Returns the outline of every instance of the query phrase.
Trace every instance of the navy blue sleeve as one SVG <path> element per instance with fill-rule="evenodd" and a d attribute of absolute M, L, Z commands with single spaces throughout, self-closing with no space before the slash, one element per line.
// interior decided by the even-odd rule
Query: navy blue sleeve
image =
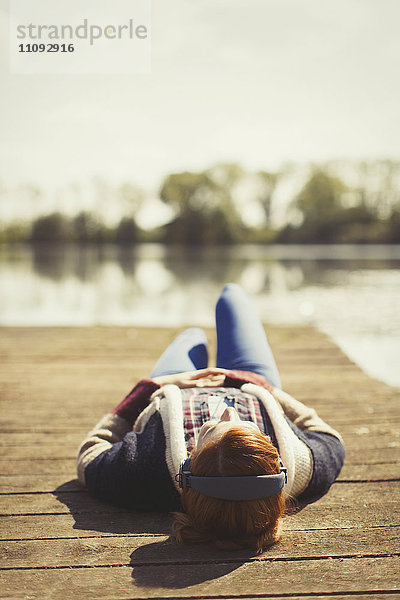
<path fill-rule="evenodd" d="M 162 422 L 160 415 L 156 412 L 149 420 L 143 432 L 139 434 L 132 432 L 128 433 L 121 442 L 117 443 L 91 461 L 85 470 L 85 483 L 90 493 L 102 500 L 126 508 L 144 511 L 168 511 L 181 510 L 179 494 L 175 488 L 166 464 L 165 455 L 165 439 Z"/>
<path fill-rule="evenodd" d="M 314 502 L 326 494 L 338 476 L 344 463 L 345 457 L 345 448 L 338 438 L 328 433 L 316 432 L 305 430 L 301 430 L 286 417 L 285 417 L 289 425 L 299 438 L 307 445 L 311 452 L 313 459 L 313 472 L 312 477 L 307 487 L 297 498 L 297 502 L 301 506 Z"/>
<path fill-rule="evenodd" d="M 328 433 L 304 431 L 306 442 L 312 453 L 314 465 L 312 478 L 306 489 L 297 499 L 300 504 L 308 504 L 314 502 L 326 494 L 338 476 L 344 463 L 345 457 L 345 448 L 338 438 Z"/>

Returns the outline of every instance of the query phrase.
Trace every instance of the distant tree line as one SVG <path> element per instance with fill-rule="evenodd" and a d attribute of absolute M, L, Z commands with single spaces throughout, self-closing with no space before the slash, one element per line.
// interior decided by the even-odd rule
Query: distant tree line
<path fill-rule="evenodd" d="M 400 199 L 389 208 L 378 202 L 373 204 L 366 202 L 362 191 L 358 191 L 359 202 L 355 205 L 347 206 L 343 203 L 347 193 L 352 193 L 338 177 L 330 175 L 319 169 L 315 169 L 308 180 L 291 205 L 299 212 L 300 221 L 298 225 L 288 224 L 277 233 L 276 241 L 287 243 L 339 243 L 400 243 Z"/>
<path fill-rule="evenodd" d="M 311 165 L 307 178 L 286 204 L 284 216 L 277 225 L 274 215 L 281 199 L 277 198 L 279 187 L 288 173 L 260 171 L 249 175 L 237 164 L 220 164 L 201 172 L 183 172 L 168 175 L 161 184 L 159 199 L 173 210 L 173 216 L 168 223 L 153 229 L 140 229 L 135 214 L 146 200 L 134 186 L 126 185 L 123 190 L 125 201 L 125 214 L 114 227 L 106 226 L 99 213 L 83 211 L 72 217 L 56 212 L 38 217 L 31 223 L 19 223 L 1 227 L 0 241 L 5 242 L 101 244 L 108 243 L 130 245 L 142 242 L 157 242 L 189 246 L 198 245 L 245 243 L 400 243 L 400 162 L 382 161 L 374 165 L 360 165 L 358 185 L 349 185 L 331 168 Z M 249 225 L 249 214 L 257 207 L 258 221 Z M 374 174 L 380 177 L 378 186 Z"/>

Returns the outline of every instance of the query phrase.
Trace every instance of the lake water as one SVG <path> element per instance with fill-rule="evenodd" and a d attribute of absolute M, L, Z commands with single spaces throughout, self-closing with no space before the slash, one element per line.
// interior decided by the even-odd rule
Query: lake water
<path fill-rule="evenodd" d="M 213 325 L 214 304 L 224 284 L 230 281 L 240 283 L 250 295 L 263 322 L 274 324 L 311 324 L 330 335 L 343 350 L 368 373 L 392 385 L 400 385 L 400 246 L 245 246 L 199 249 L 181 249 L 149 244 L 130 249 L 119 249 L 115 247 L 88 248 L 64 247 L 34 249 L 20 246 L 0 249 L 0 325 L 12 326 L 93 325 L 143 325 L 156 326 Z"/>

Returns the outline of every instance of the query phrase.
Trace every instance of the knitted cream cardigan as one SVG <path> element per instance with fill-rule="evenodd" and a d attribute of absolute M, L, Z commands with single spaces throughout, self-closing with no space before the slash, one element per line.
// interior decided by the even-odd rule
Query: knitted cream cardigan
<path fill-rule="evenodd" d="M 311 452 L 306 444 L 299 439 L 286 420 L 284 414 L 301 429 L 333 435 L 342 441 L 340 435 L 320 418 L 317 413 L 278 388 L 274 388 L 271 393 L 259 386 L 252 383 L 246 383 L 240 387 L 242 391 L 256 396 L 264 406 L 271 421 L 279 447 L 280 456 L 288 472 L 288 482 L 284 489 L 286 495 L 295 497 L 305 490 L 311 479 L 313 472 L 313 460 Z M 155 412 L 159 412 L 162 419 L 166 445 L 166 461 L 170 475 L 177 490 L 181 492 L 175 480 L 175 476 L 179 471 L 180 464 L 187 456 L 184 432 L 184 423 L 181 391 L 176 385 L 166 385 L 155 391 L 152 396 L 150 404 L 140 414 L 133 427 L 133 432 L 142 433 L 149 419 Z M 79 479 L 83 485 L 85 481 L 84 473 L 86 466 L 95 458 L 114 444 L 122 440 L 132 427 L 126 420 L 114 413 L 105 415 L 81 444 L 77 460 L 77 471 Z"/>

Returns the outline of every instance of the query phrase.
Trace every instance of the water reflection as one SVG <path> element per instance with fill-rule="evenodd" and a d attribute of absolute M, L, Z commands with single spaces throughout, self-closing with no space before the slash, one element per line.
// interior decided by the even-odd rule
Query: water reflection
<path fill-rule="evenodd" d="M 102 324 L 176 326 L 189 324 L 212 325 L 214 304 L 223 285 L 230 280 L 240 283 L 251 295 L 262 320 L 272 323 L 312 323 L 334 337 L 351 354 L 356 347 L 355 358 L 370 347 L 371 362 L 376 362 L 372 349 L 380 347 L 381 361 L 389 365 L 398 354 L 400 342 L 400 247 L 347 247 L 245 246 L 199 249 L 186 249 L 156 245 L 142 245 L 134 248 L 61 246 L 1 248 L 0 253 L 0 325 L 85 325 Z M 400 381 L 399 367 L 391 367 Z"/>
<path fill-rule="evenodd" d="M 27 247 L 9 250 L 4 260 L 14 264 L 19 263 L 38 274 L 57 281 L 73 276 L 85 283 L 97 280 L 104 266 L 110 263 L 117 264 L 126 278 L 135 277 L 137 265 L 147 264 L 149 268 L 157 269 L 160 265 L 174 276 L 177 282 L 184 283 L 193 279 L 211 280 L 215 282 L 236 280 L 249 265 L 259 279 L 261 272 L 266 273 L 267 279 L 264 289 L 268 289 L 268 276 L 269 268 L 281 263 L 287 273 L 289 289 L 298 287 L 305 283 L 327 284 L 332 283 L 333 274 L 340 283 L 344 272 L 363 270 L 367 265 L 369 270 L 396 269 L 400 263 L 400 258 L 384 258 L 378 259 L 364 258 L 330 259 L 328 263 L 326 258 L 311 257 L 308 247 L 305 253 L 305 247 L 297 247 L 298 258 L 277 257 L 276 252 L 260 251 L 257 256 L 247 245 L 237 248 L 220 248 L 194 249 L 172 248 L 151 244 L 130 248 L 120 248 L 113 246 L 39 246 L 31 248 Z"/>
<path fill-rule="evenodd" d="M 276 247 L 268 248 L 243 246 L 231 248 L 186 249 L 156 245 L 142 245 L 134 248 L 120 248 L 113 246 L 86 247 L 72 246 L 16 247 L 2 251 L 0 266 L 0 281 L 2 292 L 0 301 L 1 323 L 8 324 L 138 323 L 146 316 L 146 323 L 157 325 L 167 322 L 181 324 L 187 321 L 210 322 L 213 317 L 208 308 L 225 282 L 234 281 L 240 283 L 261 305 L 261 313 L 272 300 L 280 299 L 279 311 L 268 312 L 268 320 L 277 321 L 294 320 L 312 314 L 310 294 L 314 298 L 316 290 L 322 295 L 334 290 L 337 298 L 339 290 L 365 291 L 367 285 L 377 298 L 381 293 L 383 283 L 386 291 L 395 295 L 400 257 L 395 259 L 391 248 L 387 259 L 360 259 L 360 248 L 354 248 L 355 258 L 326 260 L 313 255 L 309 247 L 281 247 L 280 252 L 285 258 L 278 260 Z M 295 314 L 285 314 L 284 308 L 301 291 L 302 299 Z M 380 290 L 374 284 L 380 281 Z"/>

